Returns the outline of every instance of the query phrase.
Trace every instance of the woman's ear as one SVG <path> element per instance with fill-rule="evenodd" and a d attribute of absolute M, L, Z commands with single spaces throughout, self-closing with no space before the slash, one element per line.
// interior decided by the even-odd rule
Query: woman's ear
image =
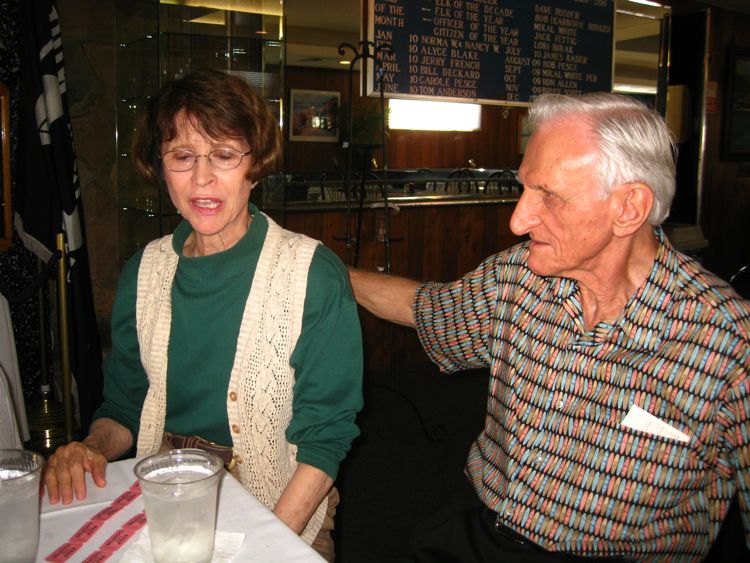
<path fill-rule="evenodd" d="M 619 236 L 628 236 L 634 233 L 647 221 L 654 202 L 653 190 L 647 184 L 640 182 L 629 182 L 616 187 L 613 194 L 614 198 L 614 203 L 617 207 L 614 224 L 615 234 Z"/>

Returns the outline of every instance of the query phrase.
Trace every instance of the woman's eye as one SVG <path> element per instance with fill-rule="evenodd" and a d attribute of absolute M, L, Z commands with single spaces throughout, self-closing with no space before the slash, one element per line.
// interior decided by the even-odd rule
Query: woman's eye
<path fill-rule="evenodd" d="M 193 159 L 194 157 L 193 153 L 186 151 L 178 151 L 172 153 L 173 157 L 176 161 L 189 161 Z"/>
<path fill-rule="evenodd" d="M 226 161 L 232 160 L 235 156 L 234 152 L 229 150 L 217 150 L 212 152 L 212 158 L 220 160 L 228 160 Z"/>

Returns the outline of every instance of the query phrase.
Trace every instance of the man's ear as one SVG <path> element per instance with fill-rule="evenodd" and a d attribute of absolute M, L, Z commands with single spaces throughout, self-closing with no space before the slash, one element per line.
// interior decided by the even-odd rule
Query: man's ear
<path fill-rule="evenodd" d="M 636 232 L 647 221 L 654 202 L 653 190 L 647 185 L 641 182 L 629 182 L 615 187 L 613 191 L 613 202 L 615 209 L 614 233 L 618 236 L 628 236 Z"/>

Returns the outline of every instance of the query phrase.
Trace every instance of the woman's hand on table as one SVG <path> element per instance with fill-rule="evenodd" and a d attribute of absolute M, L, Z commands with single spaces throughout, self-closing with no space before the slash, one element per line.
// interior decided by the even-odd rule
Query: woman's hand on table
<path fill-rule="evenodd" d="M 91 473 L 94 483 L 101 488 L 106 485 L 106 467 L 108 460 L 100 451 L 81 442 L 72 442 L 57 449 L 50 457 L 45 465 L 43 477 L 49 499 L 50 504 L 55 504 L 61 500 L 63 504 L 71 504 L 74 493 L 76 499 L 83 500 L 86 496 L 85 472 Z"/>
<path fill-rule="evenodd" d="M 89 435 L 81 442 L 72 442 L 57 449 L 47 461 L 44 468 L 43 481 L 47 489 L 50 504 L 55 504 L 61 500 L 63 504 L 71 504 L 74 493 L 76 499 L 81 500 L 86 497 L 86 489 L 85 472 L 90 473 L 96 486 L 103 488 L 106 484 L 106 466 L 109 460 L 117 459 L 129 451 L 133 442 L 132 434 L 127 428 L 115 421 L 107 418 L 96 419 L 91 426 Z"/>

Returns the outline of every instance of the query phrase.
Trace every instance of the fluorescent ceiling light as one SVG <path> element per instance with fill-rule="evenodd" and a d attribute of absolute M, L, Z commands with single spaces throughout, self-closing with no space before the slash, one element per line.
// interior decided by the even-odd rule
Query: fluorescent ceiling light
<path fill-rule="evenodd" d="M 481 104 L 429 101 L 403 99 L 389 99 L 388 114 L 389 128 L 395 129 L 450 131 L 474 131 L 480 129 L 481 121 Z"/>
<path fill-rule="evenodd" d="M 239 12 L 252 13 L 281 17 L 283 14 L 283 0 L 160 0 L 160 4 L 166 4 L 191 7 L 206 8 L 217 10 L 223 10 Z"/>
<path fill-rule="evenodd" d="M 647 14 L 640 12 L 636 12 L 623 9 L 618 9 L 615 11 L 619 14 L 628 15 L 636 17 L 654 20 L 660 20 L 662 19 L 658 16 Z"/>
<path fill-rule="evenodd" d="M 665 7 L 660 3 L 655 1 L 649 0 L 629 0 L 630 2 L 649 6 L 658 7 L 660 8 Z"/>
<path fill-rule="evenodd" d="M 212 25 L 225 25 L 226 21 L 225 17 L 225 13 L 222 11 L 215 11 L 200 17 L 187 20 L 182 20 L 186 23 L 198 23 Z"/>
<path fill-rule="evenodd" d="M 657 87 L 655 86 L 644 85 L 626 84 L 621 84 L 615 83 L 613 87 L 613 92 L 617 93 L 636 94 L 643 94 L 656 95 L 657 91 Z"/>

